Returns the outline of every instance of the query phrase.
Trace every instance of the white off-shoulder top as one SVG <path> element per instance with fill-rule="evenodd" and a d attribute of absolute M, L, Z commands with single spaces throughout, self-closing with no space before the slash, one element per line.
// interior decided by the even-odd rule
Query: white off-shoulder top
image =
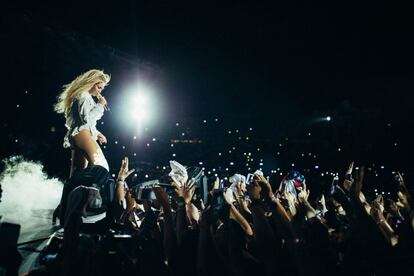
<path fill-rule="evenodd" d="M 104 106 L 99 103 L 95 102 L 92 96 L 89 92 L 83 92 L 79 97 L 73 101 L 70 111 L 65 115 L 66 121 L 65 125 L 68 130 L 63 143 L 64 148 L 69 148 L 73 147 L 73 142 L 71 137 L 76 136 L 80 131 L 85 129 L 90 130 L 92 137 L 96 142 L 97 136 L 100 132 L 96 129 L 96 122 L 103 116 L 104 110 Z"/>

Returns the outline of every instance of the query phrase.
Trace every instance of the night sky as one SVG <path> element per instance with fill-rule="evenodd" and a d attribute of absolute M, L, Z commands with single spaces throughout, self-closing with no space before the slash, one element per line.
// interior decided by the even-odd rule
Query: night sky
<path fill-rule="evenodd" d="M 112 80 L 104 92 L 112 111 L 103 117 L 104 125 L 97 126 L 109 139 L 105 153 L 113 170 L 117 170 L 120 157 L 129 155 L 136 164 L 166 165 L 168 160 L 175 159 L 185 164 L 199 165 L 201 161 L 206 168 L 228 167 L 229 162 L 236 163 L 234 171 L 245 173 L 241 168 L 257 169 L 264 162 L 263 169 L 268 172 L 279 167 L 285 172 L 295 163 L 296 169 L 315 168 L 316 163 L 330 172 L 340 172 L 352 159 L 372 167 L 384 165 L 388 173 L 400 169 L 412 175 L 409 138 L 413 124 L 413 24 L 412 9 L 396 1 L 370 3 L 326 1 L 280 1 L 235 3 L 209 2 L 190 4 L 173 1 L 140 3 L 133 1 L 90 1 L 65 3 L 42 1 L 34 1 L 5 7 L 2 12 L 2 61 L 3 107 L 1 111 L 2 132 L 0 152 L 2 159 L 16 153 L 43 163 L 50 174 L 64 178 L 69 169 L 69 152 L 60 147 L 65 131 L 63 118 L 53 112 L 53 105 L 62 85 L 69 82 L 79 74 L 92 68 L 100 68 L 111 74 Z M 122 115 L 127 112 L 122 104 L 125 86 L 140 80 L 151 86 L 156 94 L 158 118 L 138 140 L 132 138 L 135 134 Z M 200 146 L 181 144 L 171 147 L 171 139 L 202 139 Z M 257 159 L 245 166 L 245 154 L 255 148 Z M 332 115 L 331 123 L 320 119 Z"/>

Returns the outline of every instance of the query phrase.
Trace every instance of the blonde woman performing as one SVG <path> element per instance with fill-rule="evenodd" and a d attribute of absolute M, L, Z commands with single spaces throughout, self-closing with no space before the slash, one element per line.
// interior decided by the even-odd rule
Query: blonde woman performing
<path fill-rule="evenodd" d="M 99 70 L 93 69 L 81 75 L 80 75 L 70 83 L 63 86 L 63 91 L 58 97 L 58 101 L 54 107 L 56 112 L 64 114 L 66 119 L 66 126 L 68 130 L 64 140 L 63 147 L 71 149 L 71 162 L 70 175 L 71 177 L 75 169 L 82 169 L 87 167 L 88 163 L 104 166 L 109 172 L 109 167 L 106 159 L 97 141 L 102 144 L 107 142 L 106 137 L 96 129 L 96 123 L 103 115 L 107 103 L 105 99 L 101 94 L 104 88 L 110 80 L 110 76 Z M 94 101 L 93 96 L 98 97 L 98 104 Z"/>

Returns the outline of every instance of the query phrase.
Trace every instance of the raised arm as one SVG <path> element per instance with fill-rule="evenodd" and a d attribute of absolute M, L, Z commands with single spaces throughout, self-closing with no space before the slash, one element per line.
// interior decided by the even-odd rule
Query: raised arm
<path fill-rule="evenodd" d="M 225 200 L 225 202 L 229 205 L 230 209 L 230 219 L 232 219 L 238 223 L 242 228 L 246 234 L 246 235 L 251 236 L 253 235 L 253 231 L 246 219 L 243 217 L 234 205 L 234 197 L 230 196 L 230 193 L 232 193 L 232 189 L 228 189 L 222 193 Z"/>
<path fill-rule="evenodd" d="M 177 237 L 177 243 L 178 247 L 180 247 L 186 230 L 188 225 L 187 220 L 187 215 L 189 215 L 188 220 L 190 223 L 193 219 L 192 214 L 192 210 L 188 207 L 191 203 L 191 201 L 194 195 L 195 189 L 194 180 L 190 179 L 187 181 L 184 180 L 183 183 L 179 183 L 178 181 L 173 178 L 172 181 L 172 186 L 174 187 L 176 195 L 177 207 L 176 233 Z"/>
<path fill-rule="evenodd" d="M 127 190 L 127 187 L 125 181 L 127 177 L 135 171 L 135 169 L 131 169 L 131 170 L 128 169 L 129 165 L 129 162 L 128 157 L 124 157 L 124 158 L 121 162 L 121 166 L 118 173 L 116 188 L 116 192 L 115 199 L 118 204 L 121 205 L 125 198 Z"/>
<path fill-rule="evenodd" d="M 173 266 L 176 262 L 175 255 L 177 248 L 175 233 L 174 229 L 173 222 L 171 207 L 168 197 L 168 195 L 162 187 L 157 186 L 153 188 L 155 194 L 158 201 L 162 207 L 164 216 L 163 232 L 164 236 L 163 241 L 164 252 L 167 259 L 170 265 Z"/>

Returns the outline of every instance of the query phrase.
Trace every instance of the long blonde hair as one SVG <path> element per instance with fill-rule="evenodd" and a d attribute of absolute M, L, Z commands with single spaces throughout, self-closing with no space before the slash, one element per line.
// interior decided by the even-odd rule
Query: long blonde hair
<path fill-rule="evenodd" d="M 70 83 L 63 86 L 63 90 L 57 99 L 59 100 L 57 102 L 54 106 L 54 110 L 58 113 L 63 113 L 67 115 L 70 109 L 74 99 L 77 99 L 84 91 L 88 92 L 96 84 L 101 82 L 106 86 L 110 80 L 110 76 L 101 70 L 93 69 L 82 74 L 77 77 Z"/>

